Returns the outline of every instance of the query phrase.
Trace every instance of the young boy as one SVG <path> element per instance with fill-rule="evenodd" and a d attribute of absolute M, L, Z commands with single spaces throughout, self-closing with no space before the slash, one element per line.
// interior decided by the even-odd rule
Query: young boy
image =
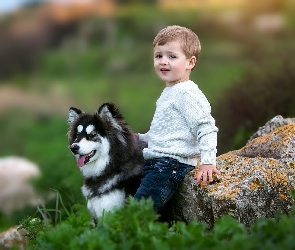
<path fill-rule="evenodd" d="M 189 80 L 190 75 L 196 64 L 199 58 L 201 47 L 198 37 L 194 32 L 187 28 L 174 25 L 162 29 L 156 36 L 153 43 L 154 49 L 154 68 L 159 78 L 165 82 L 166 86 L 156 104 L 156 110 L 149 131 L 144 134 L 138 134 L 139 140 L 148 144 L 147 148 L 142 149 L 145 162 L 143 169 L 143 177 L 140 185 L 134 197 L 138 200 L 151 197 L 153 199 L 155 212 L 159 212 L 175 192 L 180 182 L 189 171 L 193 170 L 201 158 L 200 167 L 195 177 L 196 181 L 206 185 L 209 178 L 209 182 L 213 181 L 213 174 L 221 174 L 216 168 L 217 127 L 215 125 L 215 121 L 211 115 L 211 108 L 209 103 L 204 95 L 195 83 Z"/>

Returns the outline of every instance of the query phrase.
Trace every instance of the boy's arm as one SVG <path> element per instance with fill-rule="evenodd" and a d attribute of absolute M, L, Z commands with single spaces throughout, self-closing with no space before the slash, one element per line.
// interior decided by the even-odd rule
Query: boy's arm
<path fill-rule="evenodd" d="M 200 168 L 199 168 L 197 173 L 194 178 L 198 183 L 202 181 L 202 185 L 207 185 L 207 180 L 209 183 L 213 181 L 213 176 L 214 174 L 221 175 L 220 171 L 217 170 L 216 165 L 216 154 L 217 130 L 215 126 L 211 126 L 211 131 L 209 134 L 208 128 L 206 129 L 208 134 L 204 133 L 204 135 L 199 137 L 199 142 L 201 150 L 201 159 Z"/>
<path fill-rule="evenodd" d="M 213 181 L 213 175 L 215 174 L 220 175 L 221 173 L 217 170 L 216 165 L 216 154 L 217 138 L 217 134 L 218 128 L 215 126 L 215 122 L 211 115 L 199 123 L 198 134 L 198 141 L 201 153 L 201 160 L 200 167 L 194 179 L 198 182 L 202 181 L 202 185 L 207 185 L 207 180 L 209 183 Z"/>
<path fill-rule="evenodd" d="M 195 177 L 196 182 L 200 182 L 202 179 L 202 184 L 205 185 L 207 184 L 207 180 L 212 183 L 213 179 L 213 174 L 221 174 L 216 168 L 216 159 L 217 137 L 218 128 L 215 125 L 215 121 L 211 114 L 211 108 L 210 104 L 207 99 L 201 91 L 194 92 L 186 93 L 182 96 L 182 101 L 178 107 L 180 111 L 186 118 L 187 122 L 191 129 L 191 131 L 195 131 L 195 135 L 197 139 L 199 148 L 200 149 L 201 159 L 200 167 Z"/>

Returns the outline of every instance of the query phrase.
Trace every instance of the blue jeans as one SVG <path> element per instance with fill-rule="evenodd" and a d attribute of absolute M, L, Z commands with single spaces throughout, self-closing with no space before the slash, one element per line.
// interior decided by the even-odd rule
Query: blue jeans
<path fill-rule="evenodd" d="M 173 195 L 177 189 L 180 183 L 188 172 L 194 169 L 193 166 L 181 163 L 175 159 L 167 157 L 161 157 L 163 158 L 158 158 L 146 160 L 143 168 L 142 177 L 141 183 L 134 197 L 135 199 L 139 200 L 143 198 L 146 199 L 151 197 L 154 203 L 154 210 L 157 214 L 161 210 Z"/>

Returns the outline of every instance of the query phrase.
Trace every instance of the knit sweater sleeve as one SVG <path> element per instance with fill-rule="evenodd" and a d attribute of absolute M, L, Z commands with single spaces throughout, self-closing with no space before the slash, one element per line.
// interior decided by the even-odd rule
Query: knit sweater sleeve
<path fill-rule="evenodd" d="M 211 164 L 216 165 L 216 160 L 217 134 L 218 130 L 215 125 L 215 121 L 211 114 L 211 108 L 209 103 L 204 94 L 198 89 L 198 91 L 185 91 L 184 93 L 180 93 L 179 98 L 182 98 L 181 102 L 178 102 L 178 108 L 180 112 L 186 121 L 191 131 L 197 139 L 198 145 L 200 150 L 201 158 L 201 164 Z"/>

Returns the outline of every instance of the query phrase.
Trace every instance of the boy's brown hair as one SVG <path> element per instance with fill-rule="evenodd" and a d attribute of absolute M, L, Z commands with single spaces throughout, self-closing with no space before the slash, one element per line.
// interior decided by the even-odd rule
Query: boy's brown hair
<path fill-rule="evenodd" d="M 167 43 L 174 41 L 178 41 L 181 43 L 181 47 L 184 53 L 187 58 L 191 58 L 192 56 L 196 56 L 196 61 L 198 61 L 200 55 L 201 49 L 201 45 L 197 35 L 191 30 L 185 27 L 180 26 L 176 25 L 171 25 L 173 26 L 168 26 L 165 28 L 159 31 L 154 40 L 153 44 L 154 48 L 157 45 L 164 45 Z"/>

